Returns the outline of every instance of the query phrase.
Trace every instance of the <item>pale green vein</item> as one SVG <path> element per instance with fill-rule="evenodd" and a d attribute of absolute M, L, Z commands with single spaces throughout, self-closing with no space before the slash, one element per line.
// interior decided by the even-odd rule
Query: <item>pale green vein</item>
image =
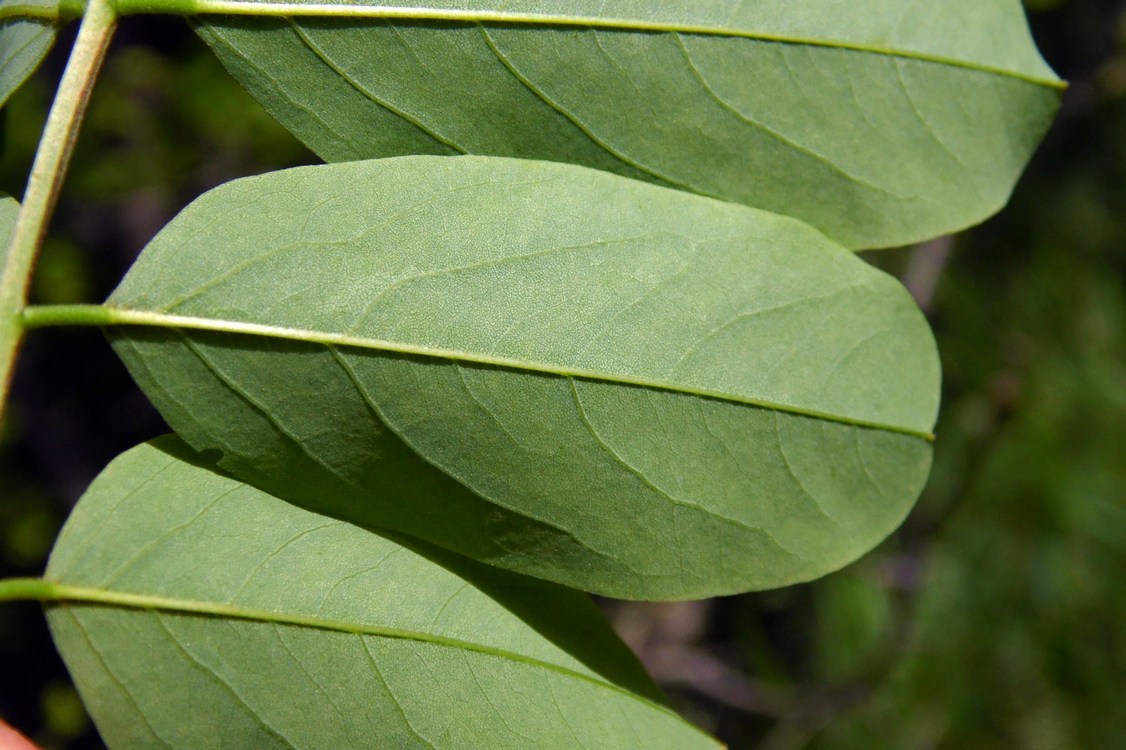
<path fill-rule="evenodd" d="M 723 516 L 678 499 L 658 485 L 639 469 L 628 462 L 611 446 L 603 439 L 591 422 L 577 390 L 573 380 L 568 380 L 569 390 L 578 416 L 584 427 L 598 446 L 598 448 L 631 475 L 656 494 L 662 497 L 675 507 L 681 507 L 708 513 L 723 521 L 766 534 L 762 529 L 751 527 L 736 519 Z M 784 552 L 789 553 L 789 551 L 777 545 Z"/>
<path fill-rule="evenodd" d="M 89 604 L 132 610 L 200 616 L 287 626 L 422 643 L 437 647 L 473 652 L 545 670 L 629 697 L 654 709 L 683 721 L 667 708 L 648 699 L 618 686 L 562 666 L 491 646 L 423 632 L 293 613 L 278 612 L 235 605 L 56 583 L 45 579 L 24 578 L 0 580 L 0 601 L 35 600 L 47 605 Z"/>
<path fill-rule="evenodd" d="M 898 199 L 906 198 L 885 187 L 848 172 L 844 167 L 829 157 L 809 147 L 787 137 L 773 128 L 743 113 L 723 97 L 714 89 L 696 63 L 690 52 L 685 45 L 681 36 L 677 35 L 678 46 L 693 76 L 706 96 L 716 103 L 720 108 L 738 121 L 764 134 L 786 147 L 791 148 L 815 161 L 819 162 L 831 171 L 847 180 L 867 188 Z"/>
<path fill-rule="evenodd" d="M 272 426 L 274 430 L 307 457 L 344 485 L 350 487 L 355 486 L 353 481 L 339 473 L 337 469 L 311 451 L 305 441 L 301 439 L 277 418 L 268 407 L 251 396 L 236 380 L 225 373 L 209 358 L 185 335 L 179 327 L 174 330 L 180 333 L 185 346 L 215 378 L 224 387 L 246 404 Z"/>
<path fill-rule="evenodd" d="M 683 182 L 661 173 L 637 160 L 630 157 L 614 147 L 594 133 L 592 129 L 579 119 L 577 115 L 556 102 L 531 80 L 516 68 L 491 37 L 483 24 L 480 28 L 486 44 L 490 51 L 515 79 L 548 107 L 560 114 L 570 122 L 592 142 L 612 157 L 631 167 L 671 186 L 709 196 L 718 198 Z"/>
<path fill-rule="evenodd" d="M 564 725 L 568 731 L 575 743 L 575 747 L 587 748 L 587 746 L 582 742 L 564 711 L 556 693 L 553 685 L 549 685 L 547 690 L 551 693 L 552 702 L 555 706 Z M 636 747 L 642 747 L 644 743 L 638 743 Z"/>
<path fill-rule="evenodd" d="M 480 694 L 498 720 L 510 734 L 517 736 L 527 742 L 529 747 L 535 743 L 535 739 L 519 731 L 510 724 L 504 712 L 498 707 L 491 694 L 482 683 L 479 676 L 474 668 L 473 663 L 466 652 L 462 652 L 461 656 L 465 666 Z M 565 723 L 565 714 L 557 704 L 557 708 Z"/>
<path fill-rule="evenodd" d="M 762 535 L 778 550 L 802 563 L 808 564 L 811 562 L 779 543 L 770 532 L 761 527 L 751 525 L 741 520 L 723 515 L 713 510 L 677 498 L 657 484 L 641 470 L 631 464 L 600 435 L 590 420 L 573 380 L 569 380 L 570 391 L 578 415 L 585 428 L 603 452 L 652 491 L 665 499 L 675 508 L 682 508 L 707 514 L 719 520 Z"/>
<path fill-rule="evenodd" d="M 353 387 L 365 404 L 370 416 L 375 420 L 376 424 L 384 425 L 420 458 L 460 483 L 464 480 L 445 468 L 430 461 L 417 447 L 399 427 L 385 417 L 381 409 L 363 384 L 352 366 L 333 345 L 328 345 L 329 351 L 340 368 L 348 377 Z M 613 556 L 596 548 L 588 541 L 580 538 L 573 532 L 545 518 L 532 514 L 529 510 L 499 501 L 495 496 L 475 490 L 481 498 L 492 504 L 565 536 L 581 547 L 600 557 L 613 560 Z M 617 561 L 639 576 L 643 575 L 640 571 L 622 561 Z M 459 373 L 464 384 L 464 375 Z"/>
<path fill-rule="evenodd" d="M 88 631 L 74 612 L 68 611 L 66 613 L 70 618 L 85 643 L 112 684 L 118 688 L 139 719 L 141 723 L 154 738 L 165 747 L 172 749 L 176 746 L 162 737 L 155 729 L 131 692 L 120 678 L 110 668 L 101 651 L 93 642 Z M 0 581 L 0 601 L 4 600 L 3 592 L 4 584 L 9 581 Z"/>
<path fill-rule="evenodd" d="M 241 707 L 247 716 L 265 732 L 269 735 L 274 737 L 291 750 L 297 750 L 297 746 L 282 733 L 268 724 L 262 717 L 236 689 L 232 684 L 215 670 L 202 662 L 200 658 L 191 653 L 181 641 L 169 628 L 160 615 L 161 609 L 150 609 L 158 625 L 176 650 L 189 662 L 199 670 L 208 675 Z"/>
<path fill-rule="evenodd" d="M 256 70 L 266 78 L 270 80 L 278 94 L 284 97 L 288 103 L 315 121 L 334 136 L 354 147 L 355 143 L 350 133 L 345 133 L 332 126 L 324 119 L 319 111 L 303 104 L 292 97 L 289 93 L 279 86 L 277 80 L 251 57 L 235 46 L 216 29 L 210 29 L 210 33 L 218 39 L 223 41 L 229 53 L 236 56 L 246 65 Z"/>
<path fill-rule="evenodd" d="M 50 24 L 43 24 L 39 30 L 35 35 L 30 37 L 20 46 L 6 50 L 7 59 L 0 67 L 0 74 L 4 74 L 13 64 L 22 53 L 37 44 L 43 37 L 54 33 Z"/>
<path fill-rule="evenodd" d="M 345 713 L 338 705 L 332 694 L 331 690 L 326 688 L 303 663 L 285 641 L 282 626 L 275 624 L 273 628 L 274 636 L 278 644 L 297 668 L 311 684 L 317 688 L 317 694 L 324 696 L 325 700 L 337 716 L 339 720 L 340 726 L 349 726 L 349 721 Z"/>
<path fill-rule="evenodd" d="M 437 142 L 461 154 L 467 154 L 468 150 L 449 138 L 444 136 L 428 126 L 420 119 L 380 97 L 341 67 L 331 55 L 313 41 L 305 31 L 291 19 L 287 19 L 294 33 L 309 50 L 353 89 L 362 96 L 377 106 L 403 119 Z"/>
<path fill-rule="evenodd" d="M 131 567 L 144 557 L 170 538 L 189 527 L 201 518 L 212 511 L 224 498 L 238 491 L 242 487 L 236 486 L 217 496 L 210 502 L 202 506 L 192 517 L 181 523 L 172 526 L 137 549 L 110 574 L 104 581 L 107 585 L 112 585 L 128 572 Z"/>
<path fill-rule="evenodd" d="M 523 13 L 499 10 L 465 10 L 338 3 L 298 2 L 262 2 L 258 0 L 116 0 L 118 14 L 161 13 L 188 15 L 211 14 L 274 17 L 376 18 L 389 20 L 458 22 L 536 26 L 560 26 L 593 28 L 628 32 L 692 34 L 841 49 L 886 56 L 920 60 L 1014 78 L 1053 88 L 1064 89 L 1067 85 L 1057 79 L 1034 76 L 1000 68 L 938 55 L 870 44 L 850 43 L 830 39 L 766 33 L 747 29 L 734 29 L 716 25 L 698 24 L 611 17 L 596 17 L 543 13 Z"/>
<path fill-rule="evenodd" d="M 170 457 L 166 464 L 120 498 L 102 517 L 94 528 L 94 536 L 99 535 L 107 524 L 112 520 L 117 511 L 122 505 L 142 491 L 149 485 L 157 480 L 159 476 L 176 464 L 175 460 Z M 57 566 L 56 570 L 61 574 L 68 572 L 70 565 L 76 563 L 77 558 L 73 556 L 66 560 L 65 564 L 60 565 L 59 556 L 56 552 L 53 561 Z"/>
<path fill-rule="evenodd" d="M 328 349 L 337 364 L 346 375 L 359 396 L 363 401 L 370 415 L 378 424 L 386 426 L 390 431 L 421 459 L 459 483 L 463 483 L 463 478 L 443 467 L 430 461 L 399 427 L 385 417 L 382 410 L 364 385 L 347 359 L 333 346 L 329 344 Z M 481 498 L 499 508 L 522 517 L 526 521 L 531 521 L 554 532 L 565 536 L 584 549 L 602 558 L 613 560 L 613 556 L 597 548 L 587 540 L 579 538 L 574 532 L 535 514 L 526 509 L 503 502 L 493 495 L 474 489 Z M 622 561 L 617 561 L 639 576 L 643 576 L 642 572 Z M 465 377 L 459 373 L 463 383 Z"/>
<path fill-rule="evenodd" d="M 102 305 L 52 305 L 27 307 L 22 314 L 23 326 L 28 329 L 61 325 L 112 326 L 138 326 L 169 329 L 179 331 L 190 330 L 265 337 L 273 339 L 358 349 L 471 363 L 493 367 L 645 388 L 719 400 L 864 428 L 900 434 L 933 442 L 935 436 L 931 432 L 866 420 L 714 390 L 655 379 L 631 376 L 453 349 L 326 332 L 228 320 L 176 315 L 153 311 L 123 309 Z"/>
<path fill-rule="evenodd" d="M 780 455 L 788 473 L 795 482 L 801 494 L 806 497 L 819 515 L 827 520 L 840 532 L 847 533 L 842 524 L 825 509 L 815 495 L 807 486 L 796 470 L 786 450 L 785 441 L 780 430 L 777 414 L 773 421 L 773 428 Z"/>
<path fill-rule="evenodd" d="M 400 701 L 391 688 L 378 665 L 366 640 L 361 636 L 360 641 L 368 661 L 371 666 L 372 674 L 378 679 L 392 704 L 401 718 L 406 731 L 423 743 L 430 750 L 438 750 L 435 746 L 415 728 L 406 713 Z"/>
<path fill-rule="evenodd" d="M 13 19 L 56 22 L 82 17 L 85 6 L 84 0 L 62 0 L 58 2 L 22 2 L 0 3 L 0 22 Z"/>
<path fill-rule="evenodd" d="M 239 598 L 244 590 L 265 567 L 291 545 L 305 537 L 327 528 L 336 527 L 337 523 L 327 523 L 311 527 L 304 530 L 287 540 L 264 557 L 254 566 L 231 596 L 232 600 Z"/>

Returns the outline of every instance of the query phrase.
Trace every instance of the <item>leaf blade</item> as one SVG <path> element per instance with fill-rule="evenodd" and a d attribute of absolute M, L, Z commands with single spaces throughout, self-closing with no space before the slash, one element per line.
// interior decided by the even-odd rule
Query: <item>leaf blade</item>
<path fill-rule="evenodd" d="M 4 106 L 8 99 L 37 69 L 53 46 L 56 38 L 59 21 L 59 3 L 48 0 L 3 0 L 0 4 L 0 107 Z"/>
<path fill-rule="evenodd" d="M 573 708 L 590 715 L 585 746 L 599 729 L 623 747 L 672 742 L 711 748 L 715 744 L 652 701 L 655 689 L 591 604 L 578 593 L 482 567 L 426 548 L 413 548 L 298 509 L 207 469 L 177 439 L 165 438 L 122 455 L 92 486 L 61 535 L 46 576 L 60 582 L 47 615 L 58 643 L 109 744 L 206 746 L 218 736 L 247 745 L 323 747 L 330 741 L 369 747 L 371 739 L 445 747 L 471 746 L 482 740 L 559 742 L 571 738 L 563 716 Z M 549 687 L 563 691 L 574 703 L 526 700 Z M 162 688 L 128 696 L 129 685 L 150 679 Z M 513 699 L 515 689 L 529 691 L 524 700 Z"/>
<path fill-rule="evenodd" d="M 488 3 L 452 3 L 400 9 L 392 21 L 318 18 L 291 20 L 206 18 L 198 29 L 232 72 L 284 124 L 329 162 L 412 153 L 477 153 L 577 163 L 795 216 L 853 248 L 898 245 L 963 228 L 999 209 L 1058 105 L 1057 80 L 1031 45 L 1018 2 L 917 11 L 891 0 L 863 16 L 838 4 L 727 4 L 634 3 L 607 18 L 592 3 L 562 14 L 557 3 L 530 3 L 499 12 Z M 476 23 L 442 23 L 442 13 Z M 272 63 L 280 54 L 288 61 L 284 71 Z M 249 12 L 272 4 L 250 2 Z"/>
<path fill-rule="evenodd" d="M 938 363 L 927 326 L 902 287 L 798 222 L 574 167 L 485 158 L 414 158 L 308 168 L 230 184 L 196 202 L 148 248 L 104 310 L 114 346 L 166 418 L 197 450 L 219 449 L 225 469 L 275 494 L 364 525 L 398 529 L 498 565 L 620 597 L 675 598 L 777 585 L 821 574 L 852 559 L 898 524 L 925 480 L 938 387 Z M 816 462 L 821 443 L 835 446 L 832 482 Z M 368 502 L 375 487 L 398 503 Z"/>
<path fill-rule="evenodd" d="M 866 4 L 864 15 L 827 0 L 807 0 L 799 5 L 773 0 L 734 4 L 722 0 L 702 3 L 685 0 L 645 0 L 617 3 L 610 10 L 603 2 L 562 0 L 533 0 L 500 4 L 486 0 L 412 0 L 391 6 L 370 2 L 342 5 L 331 2 L 287 2 L 283 0 L 247 0 L 221 4 L 200 0 L 192 6 L 196 13 L 223 12 L 230 14 L 370 18 L 541 26 L 573 26 L 736 37 L 836 47 L 971 65 L 1047 82 L 1059 81 L 1035 49 L 1020 5 L 1003 0 L 985 6 L 962 0 L 939 7 L 906 6 L 899 0 L 882 0 Z M 129 0 L 120 4 L 124 13 L 133 10 Z M 966 18 L 973 18 L 979 23 L 968 28 Z"/>

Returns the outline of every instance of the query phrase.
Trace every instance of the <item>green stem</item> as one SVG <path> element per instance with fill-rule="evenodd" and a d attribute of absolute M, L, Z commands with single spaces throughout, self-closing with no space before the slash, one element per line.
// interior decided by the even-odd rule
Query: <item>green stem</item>
<path fill-rule="evenodd" d="M 0 602 L 8 601 L 35 600 L 41 601 L 53 598 L 53 584 L 38 578 L 15 578 L 0 580 Z"/>
<path fill-rule="evenodd" d="M 27 306 L 22 313 L 22 325 L 25 330 L 37 328 L 64 326 L 108 326 L 119 322 L 112 309 L 101 305 L 79 304 L 70 305 Z"/>
<path fill-rule="evenodd" d="M 111 0 L 90 0 L 36 153 L 23 202 L 7 250 L 0 279 L 0 421 L 3 416 L 3 410 L 23 333 L 21 313 L 25 305 L 31 275 L 73 148 L 90 93 L 116 24 L 117 15 Z"/>
<path fill-rule="evenodd" d="M 609 681 L 556 664 L 481 643 L 442 636 L 420 630 L 413 630 L 352 621 L 339 620 L 298 613 L 248 608 L 238 605 L 125 592 L 101 588 L 68 585 L 35 578 L 0 579 L 0 602 L 28 600 L 50 603 L 88 604 L 153 612 L 163 612 L 296 627 L 390 639 L 413 641 L 433 646 L 483 654 L 554 672 L 572 679 L 584 681 L 606 690 L 627 696 L 675 717 L 667 707 Z"/>
<path fill-rule="evenodd" d="M 29 0 L 25 2 L 12 2 L 0 5 L 0 21 L 15 19 L 48 22 L 60 22 L 83 16 L 84 6 L 83 0 L 62 0 L 58 3 Z"/>

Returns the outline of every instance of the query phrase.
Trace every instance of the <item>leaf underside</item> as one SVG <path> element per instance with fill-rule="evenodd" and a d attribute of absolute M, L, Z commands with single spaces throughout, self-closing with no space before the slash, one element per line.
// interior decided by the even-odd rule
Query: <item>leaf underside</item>
<path fill-rule="evenodd" d="M 56 22 L 44 19 L 10 17 L 0 20 L 0 107 L 4 106 L 9 98 L 37 69 L 53 46 L 57 35 Z M 36 6 L 40 5 L 45 9 L 51 8 L 52 3 L 25 2 L 21 0 L 20 5 Z M 11 0 L 0 3 L 0 14 L 4 5 L 15 5 Z"/>
<path fill-rule="evenodd" d="M 421 747 L 426 748 L 529 747 L 714 748 L 718 746 L 663 707 L 654 686 L 587 597 L 574 591 L 493 569 L 429 548 L 409 546 L 300 509 L 210 470 L 176 438 L 166 437 L 123 454 L 106 469 L 77 506 L 54 549 L 45 578 L 79 592 L 84 601 L 63 600 L 47 606 L 52 633 L 107 744 L 112 747 Z"/>
<path fill-rule="evenodd" d="M 204 17 L 196 27 L 234 76 L 280 121 L 328 162 L 414 153 L 498 155 L 576 163 L 794 216 L 854 249 L 900 245 L 971 226 L 1000 208 L 1059 104 L 1058 81 L 1037 55 L 1016 1 L 922 3 L 886 0 L 859 16 L 842 2 L 633 2 L 600 12 L 601 4 L 537 1 L 491 8 L 489 3 L 418 4 L 429 12 L 494 10 L 493 17 L 536 12 L 545 20 L 519 23 L 395 19 Z"/>
<path fill-rule="evenodd" d="M 816 577 L 855 559 L 898 525 L 926 480 L 938 393 L 938 362 L 929 328 L 900 285 L 799 222 L 578 167 L 494 158 L 410 157 L 298 169 L 229 183 L 191 205 L 154 240 L 106 305 L 119 317 L 108 333 L 132 373 L 180 436 L 241 479 L 308 508 L 373 528 L 398 530 L 493 564 L 599 593 L 630 598 L 688 598 L 777 586 Z"/>

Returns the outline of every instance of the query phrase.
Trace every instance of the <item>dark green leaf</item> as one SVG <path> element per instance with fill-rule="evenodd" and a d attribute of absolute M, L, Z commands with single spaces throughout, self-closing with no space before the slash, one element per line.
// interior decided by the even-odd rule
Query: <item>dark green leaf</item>
<path fill-rule="evenodd" d="M 1060 83 L 1034 50 L 1018 0 L 947 0 L 929 3 L 892 0 L 865 3 L 863 9 L 835 0 L 634 0 L 630 2 L 531 0 L 516 3 L 481 0 L 413 1 L 395 5 L 287 3 L 285 13 L 299 18 L 204 17 L 198 29 L 230 70 L 269 111 L 328 162 L 412 153 L 474 153 L 573 162 L 798 217 L 852 248 L 899 245 L 963 228 L 999 210 L 1057 108 Z M 278 13 L 269 2 L 245 2 L 245 13 Z"/>
<path fill-rule="evenodd" d="M 939 369 L 930 329 L 899 283 L 798 221 L 578 167 L 485 157 L 408 157 L 298 169 L 229 183 L 189 206 L 146 250 L 104 310 L 116 348 L 171 425 L 196 449 L 221 453 L 220 466 L 273 494 L 365 526 L 403 531 L 490 563 L 608 595 L 642 598 L 697 597 L 787 584 L 821 575 L 858 557 L 899 524 L 926 479 L 931 452 L 928 436 L 937 410 Z"/>
<path fill-rule="evenodd" d="M 175 438 L 164 438 L 121 455 L 90 487 L 61 534 L 45 574 L 54 587 L 47 613 L 54 637 L 107 744 L 112 747 L 463 748 L 487 747 L 714 748 L 718 745 L 663 708 L 651 682 L 587 597 L 577 592 L 497 570 L 427 548 L 409 546 L 300 509 L 212 471 Z"/>

